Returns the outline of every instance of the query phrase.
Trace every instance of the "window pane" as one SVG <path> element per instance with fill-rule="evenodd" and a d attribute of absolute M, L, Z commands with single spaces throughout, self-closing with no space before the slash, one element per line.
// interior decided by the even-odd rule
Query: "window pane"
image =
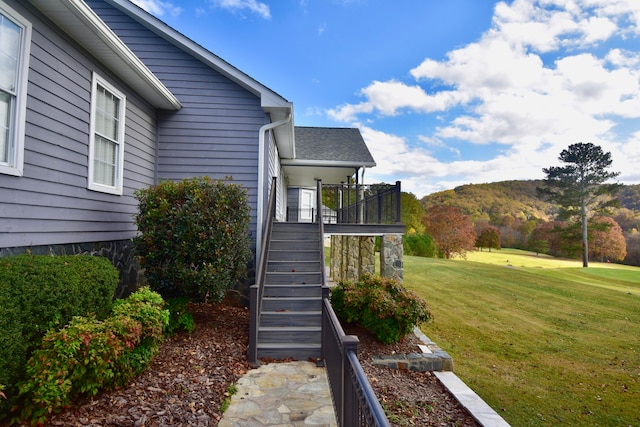
<path fill-rule="evenodd" d="M 94 154 L 94 182 L 100 184 L 108 186 L 115 186 L 117 151 L 117 144 L 109 140 L 96 135 L 95 137 Z"/>
<path fill-rule="evenodd" d="M 0 87 L 12 93 L 15 92 L 18 69 L 18 60 L 20 48 L 21 32 L 21 28 L 0 13 Z"/>
<path fill-rule="evenodd" d="M 120 120 L 124 113 L 124 107 L 126 103 L 125 96 L 107 84 L 102 82 L 98 76 L 94 74 L 94 91 L 91 117 L 93 132 L 91 143 L 91 162 L 92 176 L 90 177 L 89 188 L 99 191 L 112 192 L 116 194 L 121 194 L 122 188 L 123 151 L 124 143 L 123 135 L 124 127 Z"/>
<path fill-rule="evenodd" d="M 11 97 L 8 95 L 0 92 L 0 163 L 8 163 L 9 159 L 9 148 L 10 126 L 9 126 L 11 119 Z"/>
<path fill-rule="evenodd" d="M 98 85 L 96 113 L 96 120 L 95 124 L 97 133 L 112 140 L 117 140 L 118 130 L 118 118 L 119 100 L 103 88 Z"/>

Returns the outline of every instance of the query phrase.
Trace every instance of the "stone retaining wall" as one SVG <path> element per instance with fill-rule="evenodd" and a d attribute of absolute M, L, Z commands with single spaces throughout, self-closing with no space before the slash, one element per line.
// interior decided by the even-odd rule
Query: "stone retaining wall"
<path fill-rule="evenodd" d="M 371 357 L 374 365 L 381 366 L 393 369 L 399 369 L 422 372 L 431 371 L 453 371 L 453 361 L 451 357 L 423 334 L 418 328 L 414 328 L 414 334 L 424 343 L 420 347 L 421 353 L 402 354 L 375 356 Z"/>

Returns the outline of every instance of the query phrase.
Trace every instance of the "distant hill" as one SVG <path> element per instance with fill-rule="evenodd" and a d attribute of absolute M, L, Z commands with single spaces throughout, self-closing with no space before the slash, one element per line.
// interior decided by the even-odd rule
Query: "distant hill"
<path fill-rule="evenodd" d="M 528 181 L 507 181 L 483 184 L 470 184 L 457 187 L 453 189 L 430 194 L 420 199 L 426 208 L 436 205 L 446 205 L 459 207 L 465 215 L 470 215 L 473 221 L 483 219 L 495 221 L 507 215 L 520 219 L 530 219 L 539 218 L 547 221 L 551 219 L 556 211 L 553 204 L 541 200 L 537 197 L 536 188 L 542 185 L 543 181 L 539 180 L 530 180 Z"/>
<path fill-rule="evenodd" d="M 640 184 L 637 185 L 627 185 L 623 187 L 620 191 L 618 195 L 620 202 L 621 208 L 626 208 L 640 213 Z"/>
<path fill-rule="evenodd" d="M 450 190 L 433 193 L 420 199 L 425 209 L 435 205 L 442 205 L 457 206 L 474 221 L 484 219 L 496 222 L 501 218 L 508 215 L 518 219 L 542 219 L 546 221 L 553 219 L 557 211 L 557 207 L 553 204 L 542 200 L 537 196 L 536 188 L 543 185 L 543 180 L 530 180 L 526 181 L 507 181 L 483 184 L 471 184 L 460 186 Z M 619 193 L 620 206 L 640 213 L 640 185 L 629 185 L 623 187 Z"/>

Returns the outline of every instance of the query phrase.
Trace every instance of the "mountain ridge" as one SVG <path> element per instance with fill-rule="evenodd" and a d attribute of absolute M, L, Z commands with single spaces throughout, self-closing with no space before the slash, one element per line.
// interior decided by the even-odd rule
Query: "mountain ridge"
<path fill-rule="evenodd" d="M 423 197 L 421 202 L 425 209 L 435 205 L 446 205 L 459 207 L 463 214 L 470 216 L 473 222 L 484 220 L 496 223 L 506 216 L 521 220 L 540 219 L 544 221 L 549 221 L 554 219 L 559 207 L 555 204 L 544 200 L 537 195 L 536 188 L 544 185 L 544 180 L 510 180 L 490 183 L 461 185 L 450 190 L 439 191 Z M 640 212 L 640 185 L 623 185 L 618 195 L 621 207 L 636 212 Z"/>

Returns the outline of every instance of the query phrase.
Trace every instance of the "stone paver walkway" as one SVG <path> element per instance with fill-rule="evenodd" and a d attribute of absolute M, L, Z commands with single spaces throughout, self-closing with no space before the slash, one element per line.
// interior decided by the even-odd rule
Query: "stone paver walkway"
<path fill-rule="evenodd" d="M 310 362 L 289 362 L 285 363 L 271 363 L 249 371 L 237 383 L 237 393 L 232 396 L 230 405 L 219 424 L 218 427 L 246 427 L 275 426 L 284 427 L 317 426 L 333 427 L 337 425 L 325 369 L 321 368 Z"/>

